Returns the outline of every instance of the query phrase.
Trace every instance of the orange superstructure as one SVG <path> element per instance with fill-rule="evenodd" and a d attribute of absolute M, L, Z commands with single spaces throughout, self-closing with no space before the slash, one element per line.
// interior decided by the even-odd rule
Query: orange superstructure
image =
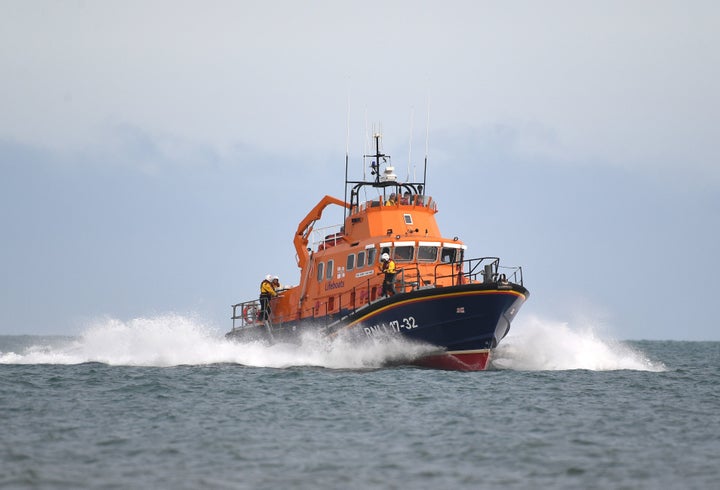
<path fill-rule="evenodd" d="M 378 258 L 384 251 L 391 255 L 398 268 L 398 291 L 404 291 L 430 284 L 439 286 L 456 284 L 459 280 L 453 265 L 461 262 L 465 246 L 460 240 L 441 237 L 435 218 L 437 206 L 431 197 L 412 193 L 406 200 L 401 199 L 395 204 L 388 205 L 382 196 L 352 206 L 330 196 L 325 196 L 301 222 L 294 239 L 301 275 L 301 284 L 283 292 L 274 302 L 275 322 L 286 322 L 302 318 L 331 316 L 345 309 L 354 309 L 378 297 L 382 280 L 378 268 Z M 322 217 L 323 210 L 332 205 L 344 207 L 349 211 L 342 226 L 313 243 L 310 239 L 314 223 Z M 399 194 L 402 184 L 384 187 L 385 194 Z"/>

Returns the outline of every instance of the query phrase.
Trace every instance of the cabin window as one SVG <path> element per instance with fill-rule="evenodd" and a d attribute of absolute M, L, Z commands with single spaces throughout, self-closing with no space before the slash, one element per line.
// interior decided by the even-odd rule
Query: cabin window
<path fill-rule="evenodd" d="M 374 264 L 376 256 L 376 250 L 375 248 L 366 249 L 368 254 L 367 260 L 367 264 L 368 266 L 372 266 Z"/>
<path fill-rule="evenodd" d="M 347 258 L 346 267 L 346 271 L 350 271 L 354 269 L 355 261 L 355 254 L 349 254 Z"/>
<path fill-rule="evenodd" d="M 437 260 L 438 250 L 438 246 L 420 246 L 418 249 L 418 261 L 424 261 L 433 262 Z"/>
<path fill-rule="evenodd" d="M 322 262 L 319 262 L 317 266 L 317 278 L 318 282 L 321 282 L 323 280 L 324 272 L 324 265 L 326 265 Z"/>
<path fill-rule="evenodd" d="M 462 260 L 462 256 L 460 248 L 455 248 L 443 247 L 441 254 L 441 263 L 453 263 L 458 262 Z"/>
<path fill-rule="evenodd" d="M 326 279 L 328 279 L 329 280 L 333 278 L 334 262 L 333 260 L 329 260 L 327 263 Z"/>
<path fill-rule="evenodd" d="M 404 220 L 406 225 L 411 225 L 414 223 L 410 214 L 404 214 Z"/>
<path fill-rule="evenodd" d="M 365 266 L 365 251 L 362 251 L 357 254 L 357 269 L 361 268 Z"/>
<path fill-rule="evenodd" d="M 412 261 L 414 254 L 414 246 L 397 246 L 394 250 L 393 258 L 397 261 Z"/>

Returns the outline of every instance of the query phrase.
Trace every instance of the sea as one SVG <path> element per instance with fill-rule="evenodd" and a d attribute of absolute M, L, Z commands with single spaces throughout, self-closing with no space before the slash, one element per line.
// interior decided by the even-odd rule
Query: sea
<path fill-rule="evenodd" d="M 720 342 L 616 341 L 590 328 L 576 328 L 565 323 L 531 319 L 513 330 L 495 353 L 489 370 L 482 372 L 452 372 L 413 367 L 407 363 L 422 353 L 418 347 L 387 341 L 360 346 L 308 338 L 299 345 L 226 342 L 222 331 L 188 316 L 166 315 L 125 321 L 102 318 L 76 336 L 0 336 L 0 489 L 422 489 L 535 488 L 572 489 L 714 489 L 720 486 Z"/>

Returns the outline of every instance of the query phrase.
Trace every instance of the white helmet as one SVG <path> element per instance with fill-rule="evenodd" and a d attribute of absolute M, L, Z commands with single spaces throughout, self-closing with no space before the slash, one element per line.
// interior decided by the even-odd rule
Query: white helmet
<path fill-rule="evenodd" d="M 277 276 L 273 276 L 273 281 L 279 281 L 279 277 Z"/>
<path fill-rule="evenodd" d="M 267 276 L 266 274 L 265 280 L 269 281 L 267 282 L 272 282 L 273 278 L 273 276 L 269 274 Z"/>
<path fill-rule="evenodd" d="M 388 253 L 383 253 L 381 256 L 381 260 L 383 261 L 387 261 L 391 258 L 390 257 Z"/>

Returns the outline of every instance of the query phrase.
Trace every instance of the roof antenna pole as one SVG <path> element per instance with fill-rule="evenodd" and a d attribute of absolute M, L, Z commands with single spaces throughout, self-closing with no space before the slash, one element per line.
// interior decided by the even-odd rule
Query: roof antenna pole
<path fill-rule="evenodd" d="M 366 157 L 368 154 L 368 141 L 369 143 L 368 125 L 367 108 L 366 106 L 364 112 L 365 122 L 365 133 L 363 139 L 363 150 L 362 169 L 363 181 L 366 181 Z M 363 188 L 365 200 L 367 200 L 367 190 Z"/>
<path fill-rule="evenodd" d="M 363 155 L 364 155 L 362 168 L 363 170 L 363 181 L 365 181 L 367 177 L 366 176 L 366 169 L 365 158 L 369 153 L 369 143 L 370 139 L 368 127 L 367 107 L 366 106 L 364 113 L 365 132 L 363 140 Z"/>
<path fill-rule="evenodd" d="M 347 112 L 346 119 L 346 155 L 349 155 L 349 151 L 350 129 L 350 104 L 349 95 L 348 93 L 346 112 Z"/>
<path fill-rule="evenodd" d="M 423 194 L 426 187 L 427 164 L 428 160 L 429 131 L 430 117 L 430 109 L 429 94 L 428 92 L 427 105 L 427 109 L 426 132 L 425 156 L 424 166 L 423 183 Z"/>
<path fill-rule="evenodd" d="M 407 181 L 410 181 L 410 172 L 412 157 L 411 158 L 412 152 L 412 139 L 413 129 L 414 111 L 414 107 L 411 107 L 410 124 L 409 148 L 408 154 Z"/>
<path fill-rule="evenodd" d="M 350 110 L 349 93 L 348 89 L 347 103 L 346 128 L 346 145 L 345 168 L 345 174 L 344 197 L 344 202 L 347 203 L 348 179 L 349 153 L 350 124 Z M 343 224 L 347 216 L 348 212 L 348 208 L 344 206 L 343 215 Z"/>

